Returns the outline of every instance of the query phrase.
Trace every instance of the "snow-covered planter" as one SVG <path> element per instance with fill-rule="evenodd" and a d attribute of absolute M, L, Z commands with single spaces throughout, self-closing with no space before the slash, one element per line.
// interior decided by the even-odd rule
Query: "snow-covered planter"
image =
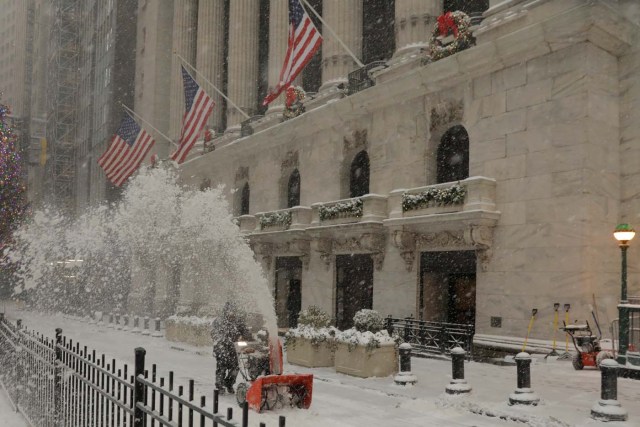
<path fill-rule="evenodd" d="M 360 310 L 354 317 L 354 327 L 336 334 L 337 346 L 335 356 L 335 367 L 337 372 L 365 378 L 370 377 L 385 377 L 396 373 L 398 369 L 397 350 L 398 340 L 390 336 L 386 330 L 382 330 L 384 322 L 381 316 L 373 310 Z"/>
<path fill-rule="evenodd" d="M 310 306 L 308 309 L 301 312 L 298 321 L 300 326 L 290 329 L 285 336 L 285 342 L 287 353 L 287 359 L 288 363 L 309 367 L 326 367 L 334 365 L 335 340 L 335 335 L 340 332 L 336 328 L 329 326 L 331 319 L 326 313 L 316 306 Z"/>
<path fill-rule="evenodd" d="M 167 340 L 175 342 L 182 342 L 197 346 L 208 346 L 212 345 L 211 335 L 211 325 L 214 318 L 204 318 L 193 316 L 171 316 L 165 320 L 165 335 Z"/>
<path fill-rule="evenodd" d="M 260 229 L 263 230 L 263 229 L 277 226 L 282 227 L 285 231 L 290 227 L 292 220 L 292 216 L 290 211 L 286 211 L 282 212 L 277 211 L 273 212 L 262 214 L 259 219 Z"/>
<path fill-rule="evenodd" d="M 402 196 L 402 208 L 403 212 L 420 209 L 442 206 L 458 205 L 464 203 L 466 192 L 466 187 L 457 184 L 448 188 L 431 188 L 419 194 L 414 194 L 404 193 Z"/>
<path fill-rule="evenodd" d="M 332 205 L 324 206 L 320 206 L 319 211 L 319 217 L 320 221 L 326 221 L 339 218 L 362 217 L 363 213 L 363 201 L 359 197 L 345 202 L 339 202 Z"/>

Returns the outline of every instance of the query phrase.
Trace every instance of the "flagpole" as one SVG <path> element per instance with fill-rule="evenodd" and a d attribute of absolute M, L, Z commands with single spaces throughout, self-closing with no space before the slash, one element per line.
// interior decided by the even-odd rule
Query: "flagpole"
<path fill-rule="evenodd" d="M 172 144 L 178 146 L 174 141 L 156 128 L 147 121 L 137 114 L 131 109 L 125 105 L 126 104 L 121 103 L 122 107 L 129 113 L 131 114 L 150 127 L 156 132 L 163 137 Z"/>
<path fill-rule="evenodd" d="M 221 96 L 232 106 L 242 114 L 246 119 L 250 119 L 250 116 L 247 114 L 239 107 L 234 103 L 222 92 L 210 81 L 203 75 L 184 58 L 181 55 L 174 51 L 173 53 L 186 65 L 192 70 L 206 82 Z"/>
<path fill-rule="evenodd" d="M 305 0 L 301 0 L 307 8 L 309 8 L 313 13 L 319 20 L 323 25 L 323 30 L 326 26 L 326 28 L 331 34 L 353 59 L 359 67 L 364 67 L 364 65 L 346 45 L 337 35 L 333 30 L 322 18 L 312 6 Z"/>

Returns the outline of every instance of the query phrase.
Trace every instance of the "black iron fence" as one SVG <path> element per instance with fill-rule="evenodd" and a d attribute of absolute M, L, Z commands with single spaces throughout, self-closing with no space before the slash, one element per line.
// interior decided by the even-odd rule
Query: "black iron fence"
<path fill-rule="evenodd" d="M 473 325 L 418 320 L 411 317 L 403 318 L 394 318 L 389 315 L 386 319 L 386 329 L 390 335 L 395 333 L 402 337 L 404 341 L 412 345 L 414 353 L 445 355 L 449 355 L 451 349 L 458 346 L 464 349 L 471 358 L 473 342 L 474 330 Z"/>
<path fill-rule="evenodd" d="M 62 329 L 56 329 L 56 339 L 51 339 L 22 327 L 21 322 L 11 323 L 0 312 L 0 384 L 5 389 L 14 408 L 22 413 L 34 427 L 67 427 L 89 426 L 94 427 L 129 426 L 133 427 L 152 426 L 196 426 L 247 427 L 249 414 L 247 403 L 242 407 L 239 419 L 235 421 L 232 407 L 227 409 L 225 414 L 219 413 L 218 391 L 214 390 L 209 407 L 205 396 L 194 397 L 194 380 L 189 380 L 185 395 L 184 386 L 175 387 L 173 370 L 166 379 L 157 375 L 157 366 L 153 364 L 149 373 L 145 365 L 145 349 L 135 348 L 135 363 L 132 370 L 126 363 L 117 363 L 115 359 L 108 360 L 104 354 L 98 356 L 95 350 L 91 350 L 62 336 Z M 286 419 L 280 416 L 279 427 L 285 427 Z"/>

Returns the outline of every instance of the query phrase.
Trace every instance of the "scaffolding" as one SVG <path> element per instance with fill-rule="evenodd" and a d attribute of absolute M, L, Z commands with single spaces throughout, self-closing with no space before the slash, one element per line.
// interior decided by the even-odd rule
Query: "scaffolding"
<path fill-rule="evenodd" d="M 52 16 L 52 23 L 47 62 L 48 69 L 47 80 L 47 123 L 46 130 L 50 160 L 47 165 L 47 201 L 68 214 L 74 214 L 76 186 L 76 140 L 77 100 L 79 85 L 79 44 L 80 0 L 52 0 L 50 4 Z"/>

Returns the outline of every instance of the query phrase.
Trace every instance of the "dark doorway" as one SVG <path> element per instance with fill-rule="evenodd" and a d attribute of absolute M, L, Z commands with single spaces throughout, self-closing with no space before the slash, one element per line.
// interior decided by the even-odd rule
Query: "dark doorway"
<path fill-rule="evenodd" d="M 295 169 L 291 174 L 289 178 L 288 184 L 287 199 L 287 208 L 289 208 L 300 205 L 300 175 L 298 169 Z"/>
<path fill-rule="evenodd" d="M 370 255 L 365 254 L 363 255 L 341 255 L 336 257 L 336 326 L 342 330 L 353 327 L 353 318 L 356 312 L 362 309 L 372 309 L 373 305 L 373 261 Z"/>
<path fill-rule="evenodd" d="M 440 183 L 462 180 L 468 178 L 469 174 L 469 139 L 468 134 L 463 126 L 458 125 L 450 128 L 442 137 L 437 153 L 437 182 Z"/>
<path fill-rule="evenodd" d="M 363 150 L 357 154 L 351 164 L 350 171 L 350 197 L 357 197 L 365 195 L 369 193 L 369 181 L 370 167 L 369 158 L 367 152 Z"/>
<path fill-rule="evenodd" d="M 278 328 L 287 328 L 296 327 L 298 322 L 298 317 L 301 310 L 301 283 L 302 263 L 299 257 L 276 257 L 275 299 Z"/>
<path fill-rule="evenodd" d="M 418 301 L 420 318 L 424 320 L 475 325 L 476 289 L 476 256 L 474 251 L 448 251 L 446 252 L 421 252 L 421 262 L 420 289 Z"/>

